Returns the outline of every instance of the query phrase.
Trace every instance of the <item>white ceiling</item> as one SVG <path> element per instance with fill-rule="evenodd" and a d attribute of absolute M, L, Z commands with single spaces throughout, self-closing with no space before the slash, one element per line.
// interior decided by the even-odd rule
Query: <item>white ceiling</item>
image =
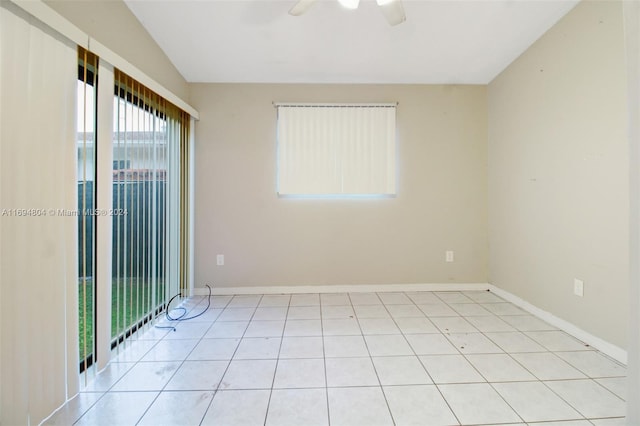
<path fill-rule="evenodd" d="M 484 84 L 488 83 L 570 10 L 577 4 L 578 0 L 403 0 L 407 21 L 392 28 L 387 23 L 374 0 L 362 0 L 359 9 L 352 11 L 344 9 L 334 0 L 319 0 L 304 16 L 292 17 L 287 12 L 297 1 L 244 0 L 176 0 L 170 1 L 148 0 L 125 0 L 126 4 L 164 51 L 185 79 L 190 82 L 345 83 Z"/>

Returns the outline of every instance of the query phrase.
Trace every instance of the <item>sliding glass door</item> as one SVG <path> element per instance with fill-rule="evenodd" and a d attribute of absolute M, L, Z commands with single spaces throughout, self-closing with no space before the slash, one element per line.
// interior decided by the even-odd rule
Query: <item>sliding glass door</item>
<path fill-rule="evenodd" d="M 105 366 L 110 352 L 146 325 L 153 325 L 158 317 L 164 313 L 169 299 L 179 293 L 186 295 L 189 266 L 189 140 L 190 116 L 117 69 L 100 66 L 101 82 L 98 81 L 98 58 L 85 50 L 79 48 L 77 139 L 77 213 L 78 229 L 78 279 L 80 372 L 85 371 L 93 364 Z"/>
<path fill-rule="evenodd" d="M 112 288 L 112 337 L 116 345 L 162 312 L 169 298 L 178 293 L 187 283 L 180 279 L 179 269 L 182 246 L 180 229 L 183 189 L 180 184 L 181 168 L 187 166 L 181 160 L 181 146 L 188 144 L 181 129 L 188 126 L 189 122 L 183 122 L 181 111 L 123 73 L 116 70 L 115 79 L 113 144 L 113 206 L 114 212 L 112 258 L 113 275 Z"/>

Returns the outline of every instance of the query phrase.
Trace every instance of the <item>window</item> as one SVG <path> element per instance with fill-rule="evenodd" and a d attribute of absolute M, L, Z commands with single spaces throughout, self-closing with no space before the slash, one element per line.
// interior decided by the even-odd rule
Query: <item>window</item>
<path fill-rule="evenodd" d="M 153 325 L 166 310 L 168 302 L 174 295 L 187 294 L 190 280 L 189 224 L 190 132 L 192 123 L 189 115 L 117 68 L 99 67 L 99 57 L 78 47 L 77 116 L 76 144 L 77 170 L 77 210 L 67 213 L 77 219 L 78 235 L 78 312 L 80 371 L 84 372 L 85 382 L 109 361 L 113 349 L 119 349 L 128 343 L 137 331 Z"/>
<path fill-rule="evenodd" d="M 396 191 L 396 151 L 395 136 L 396 104 L 337 104 L 333 105 L 319 104 L 277 104 L 278 182 L 278 195 L 345 196 L 368 195 L 393 195 Z"/>

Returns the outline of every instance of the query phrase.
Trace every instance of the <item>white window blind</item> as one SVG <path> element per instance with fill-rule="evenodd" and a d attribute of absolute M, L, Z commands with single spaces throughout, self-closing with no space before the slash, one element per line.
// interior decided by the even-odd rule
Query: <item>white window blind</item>
<path fill-rule="evenodd" d="M 0 197 L 0 294 L 0 360 L 0 425 L 38 425 L 52 412 L 75 394 L 79 388 L 78 371 L 78 218 L 58 213 L 62 211 L 74 212 L 77 207 L 75 120 L 78 58 L 75 46 L 11 2 L 0 0 L 0 180 L 1 184 Z"/>
<path fill-rule="evenodd" d="M 296 105 L 292 104 L 277 104 L 278 112 L 277 136 L 278 144 L 278 195 L 391 195 L 396 193 L 396 155 L 395 132 L 396 109 L 395 104 L 332 105 L 318 104 Z"/>

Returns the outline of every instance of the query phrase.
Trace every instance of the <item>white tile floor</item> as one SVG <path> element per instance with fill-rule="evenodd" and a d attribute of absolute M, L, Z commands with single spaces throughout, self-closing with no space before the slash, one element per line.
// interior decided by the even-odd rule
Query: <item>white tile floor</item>
<path fill-rule="evenodd" d="M 153 328 L 132 339 L 103 373 L 44 424 L 113 425 L 344 425 L 353 426 L 392 425 L 479 425 L 511 424 L 624 425 L 626 368 L 591 348 L 489 292 L 416 292 L 412 293 L 382 293 L 214 296 L 208 313 L 194 320 L 176 324 L 176 332 Z M 196 297 L 182 304 L 196 314 L 205 307 L 208 298 Z"/>

